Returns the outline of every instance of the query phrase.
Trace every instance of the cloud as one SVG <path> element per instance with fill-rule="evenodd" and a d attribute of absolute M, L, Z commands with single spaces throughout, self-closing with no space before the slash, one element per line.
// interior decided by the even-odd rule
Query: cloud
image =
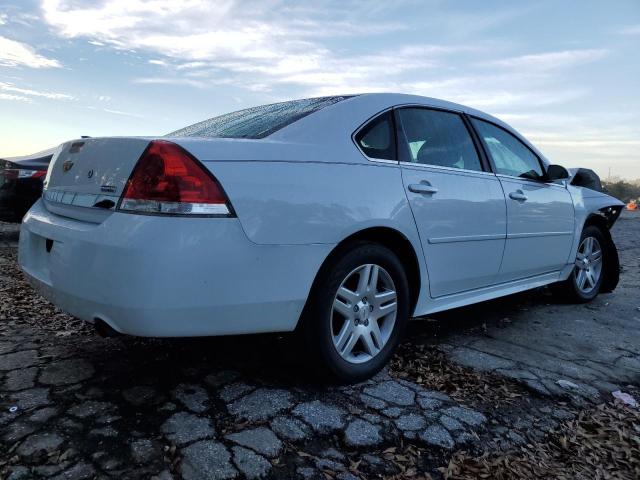
<path fill-rule="evenodd" d="M 40 97 L 49 99 L 54 100 L 72 100 L 76 99 L 72 95 L 60 93 L 45 91 L 41 91 L 19 87 L 11 83 L 5 82 L 0 82 L 0 91 L 5 92 L 9 92 L 12 94 L 19 94 L 22 98 L 33 97 Z"/>
<path fill-rule="evenodd" d="M 131 117 L 138 118 L 146 118 L 142 115 L 136 114 L 135 113 L 127 112 L 119 110 L 111 109 L 106 109 L 106 108 L 102 110 L 104 111 L 112 114 Z"/>
<path fill-rule="evenodd" d="M 199 81 L 181 77 L 140 77 L 132 80 L 132 82 L 137 84 L 160 85 L 185 85 L 193 87 L 204 88 L 211 85 L 209 82 Z"/>
<path fill-rule="evenodd" d="M 9 94 L 0 92 L 0 100 L 16 101 L 31 102 L 32 100 L 24 96 L 18 95 Z"/>
<path fill-rule="evenodd" d="M 580 50 L 568 50 L 518 56 L 486 62 L 486 65 L 512 68 L 516 69 L 525 68 L 534 71 L 542 71 L 558 69 L 593 62 L 603 58 L 610 52 L 605 49 L 582 49 Z"/>
<path fill-rule="evenodd" d="M 249 73 L 257 74 L 253 81 L 239 81 L 249 89 L 262 88 L 264 84 L 291 83 L 302 85 L 316 85 L 328 75 L 336 83 L 341 76 L 346 80 L 377 75 L 393 61 L 398 72 L 432 66 L 434 57 L 451 52 L 450 47 L 418 45 L 408 48 L 404 53 L 391 50 L 381 55 L 346 55 L 325 47 L 324 43 L 336 37 L 356 36 L 366 38 L 407 29 L 406 25 L 381 19 L 385 9 L 373 14 L 374 9 L 350 1 L 347 5 L 335 4 L 321 8 L 272 0 L 255 1 L 223 0 L 214 4 L 205 0 L 187 0 L 178 3 L 165 0 L 114 0 L 83 6 L 62 0 L 43 0 L 42 5 L 43 18 L 61 36 L 68 38 L 87 38 L 90 43 L 110 46 L 117 49 L 151 53 L 156 57 L 148 62 L 168 69 L 167 74 L 152 78 L 138 78 L 136 83 L 178 83 L 196 86 L 207 85 L 195 80 L 176 80 L 174 76 L 197 78 L 216 77 L 221 69 L 229 76 L 245 76 Z"/>
<path fill-rule="evenodd" d="M 618 33 L 622 35 L 640 35 L 640 24 L 635 24 L 637 25 L 633 25 L 622 28 Z"/>
<path fill-rule="evenodd" d="M 10 67 L 23 66 L 34 68 L 50 68 L 61 67 L 61 65 L 56 59 L 50 59 L 39 54 L 29 45 L 0 36 L 0 66 L 6 66 Z"/>

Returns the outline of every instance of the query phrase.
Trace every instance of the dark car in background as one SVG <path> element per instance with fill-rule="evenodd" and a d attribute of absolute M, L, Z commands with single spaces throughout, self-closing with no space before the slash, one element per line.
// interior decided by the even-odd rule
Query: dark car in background
<path fill-rule="evenodd" d="M 39 199 L 42 194 L 44 178 L 55 149 L 50 149 L 30 155 L 0 159 L 0 221 L 11 222 L 19 222 L 32 205 Z"/>

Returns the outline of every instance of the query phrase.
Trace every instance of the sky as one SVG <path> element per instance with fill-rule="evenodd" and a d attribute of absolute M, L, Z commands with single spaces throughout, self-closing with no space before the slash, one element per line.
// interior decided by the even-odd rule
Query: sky
<path fill-rule="evenodd" d="M 393 2 L 354 0 L 302 2 L 273 0 L 99 0 L 0 0 L 0 157 L 33 153 L 83 135 L 161 135 L 212 116 L 251 106 L 290 99 L 335 94 L 391 91 L 431 96 L 472 106 L 501 118 L 524 134 L 555 164 L 593 168 L 603 177 L 640 178 L 640 0 L 593 1 L 585 0 L 495 1 L 397 0 Z"/>

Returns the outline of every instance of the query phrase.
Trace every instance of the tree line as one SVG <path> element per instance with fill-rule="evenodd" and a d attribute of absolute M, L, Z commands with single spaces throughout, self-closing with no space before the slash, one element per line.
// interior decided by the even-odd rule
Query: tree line
<path fill-rule="evenodd" d="M 603 187 L 608 194 L 626 203 L 630 202 L 632 200 L 640 200 L 640 179 L 629 181 L 618 178 L 612 178 L 602 182 Z"/>

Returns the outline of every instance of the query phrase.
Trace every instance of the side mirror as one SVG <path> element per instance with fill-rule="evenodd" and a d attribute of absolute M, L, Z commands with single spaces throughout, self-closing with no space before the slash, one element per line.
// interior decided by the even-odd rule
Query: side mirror
<path fill-rule="evenodd" d="M 569 173 L 563 166 L 553 164 L 548 166 L 546 175 L 548 181 L 552 181 L 561 180 L 569 178 Z"/>

